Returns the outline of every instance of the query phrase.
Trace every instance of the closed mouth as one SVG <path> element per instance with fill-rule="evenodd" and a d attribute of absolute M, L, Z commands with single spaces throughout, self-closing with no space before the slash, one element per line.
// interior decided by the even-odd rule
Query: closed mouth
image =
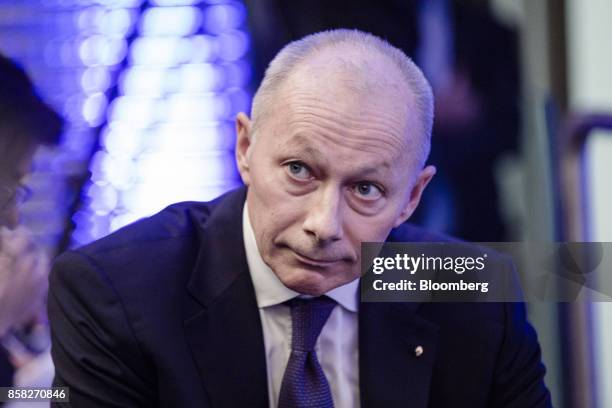
<path fill-rule="evenodd" d="M 331 265 L 339 261 L 336 259 L 333 260 L 319 259 L 312 258 L 302 254 L 294 250 L 292 250 L 292 251 L 301 262 L 315 266 L 317 266 L 322 267 Z"/>

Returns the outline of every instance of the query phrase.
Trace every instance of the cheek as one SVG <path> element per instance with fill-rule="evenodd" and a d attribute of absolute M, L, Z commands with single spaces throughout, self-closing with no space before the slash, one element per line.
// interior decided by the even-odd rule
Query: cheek
<path fill-rule="evenodd" d="M 359 251 L 362 242 L 383 242 L 387 237 L 393 226 L 395 219 L 392 212 L 388 214 L 380 214 L 377 216 L 371 217 L 355 216 L 348 219 L 345 225 L 345 231 L 353 246 Z"/>
<path fill-rule="evenodd" d="M 249 190 L 249 209 L 251 221 L 253 228 L 256 233 L 259 246 L 264 253 L 268 253 L 273 250 L 274 244 L 277 243 L 279 238 L 288 237 L 294 234 L 294 232 L 300 225 L 302 203 L 286 193 L 281 186 L 269 179 L 259 179 L 254 182 Z"/>

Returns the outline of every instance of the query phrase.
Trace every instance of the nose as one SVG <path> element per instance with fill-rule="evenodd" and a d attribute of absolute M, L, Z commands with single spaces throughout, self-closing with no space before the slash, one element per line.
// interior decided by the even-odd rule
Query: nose
<path fill-rule="evenodd" d="M 318 244 L 324 244 L 342 239 L 342 216 L 343 206 L 341 193 L 337 189 L 329 188 L 318 194 L 312 195 L 307 215 L 303 224 L 303 229 L 307 234 L 315 239 Z"/>

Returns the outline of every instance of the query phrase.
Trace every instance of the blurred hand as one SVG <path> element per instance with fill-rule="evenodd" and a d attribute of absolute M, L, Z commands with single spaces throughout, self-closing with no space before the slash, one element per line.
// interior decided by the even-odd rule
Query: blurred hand
<path fill-rule="evenodd" d="M 44 299 L 48 285 L 48 277 L 49 263 L 47 258 L 41 250 L 34 244 L 28 231 L 22 226 L 12 231 L 0 226 L 0 337 L 11 327 L 29 320 L 37 315 L 44 307 Z"/>

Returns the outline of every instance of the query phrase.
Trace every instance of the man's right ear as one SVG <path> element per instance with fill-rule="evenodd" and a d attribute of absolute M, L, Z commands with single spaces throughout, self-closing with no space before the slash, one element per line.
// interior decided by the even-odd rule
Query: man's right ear
<path fill-rule="evenodd" d="M 250 183 L 249 154 L 249 150 L 251 146 L 251 139 L 252 123 L 246 114 L 241 112 L 236 117 L 236 146 L 235 151 L 237 167 L 243 182 L 248 187 Z"/>

